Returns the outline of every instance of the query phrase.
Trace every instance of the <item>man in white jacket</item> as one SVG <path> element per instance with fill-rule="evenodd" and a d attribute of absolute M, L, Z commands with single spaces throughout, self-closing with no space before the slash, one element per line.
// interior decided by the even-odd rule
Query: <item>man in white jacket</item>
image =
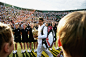
<path fill-rule="evenodd" d="M 47 38 L 47 33 L 49 32 L 47 31 L 47 27 L 45 26 L 45 24 L 43 24 L 43 21 L 44 21 L 43 18 L 39 18 L 39 27 L 38 27 L 38 47 L 37 47 L 37 57 L 41 57 L 41 53 L 42 53 L 42 51 L 45 51 L 48 54 L 49 57 L 53 57 L 52 53 L 48 49 L 43 47 L 43 45 L 42 45 L 42 39 Z M 41 33 L 42 32 L 42 28 L 43 28 L 43 35 Z M 44 27 L 44 28 L 43 28 Z"/>

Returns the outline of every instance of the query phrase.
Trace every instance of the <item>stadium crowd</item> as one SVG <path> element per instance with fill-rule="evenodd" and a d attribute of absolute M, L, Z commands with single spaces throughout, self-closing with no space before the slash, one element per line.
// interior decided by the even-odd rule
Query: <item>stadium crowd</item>
<path fill-rule="evenodd" d="M 22 23 L 22 20 L 24 24 L 24 22 L 28 23 L 32 23 L 32 22 L 34 23 L 38 23 L 38 17 L 42 17 L 46 20 L 44 22 L 52 23 L 51 22 L 53 21 L 57 24 L 60 19 L 67 14 L 71 12 L 43 12 L 35 11 L 35 13 L 33 9 L 33 11 L 24 10 L 20 9 L 22 10 L 18 9 L 17 9 L 13 7 L 5 7 L 7 6 L 0 5 L 0 22 L 2 22 L 8 24 L 12 24 L 10 25 L 14 24 L 13 25 L 16 23 Z M 57 17 L 58 15 L 60 18 L 59 20 Z M 57 22 L 56 23 L 56 21 L 57 21 Z"/>

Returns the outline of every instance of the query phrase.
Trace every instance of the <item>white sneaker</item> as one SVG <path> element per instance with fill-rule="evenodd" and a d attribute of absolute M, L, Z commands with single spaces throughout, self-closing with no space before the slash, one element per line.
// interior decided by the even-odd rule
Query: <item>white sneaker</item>
<path fill-rule="evenodd" d="M 21 49 L 21 53 L 24 53 L 23 49 L 22 51 Z"/>
<path fill-rule="evenodd" d="M 34 52 L 36 52 L 38 51 L 34 49 Z"/>
<path fill-rule="evenodd" d="M 14 51 L 17 53 L 17 50 Z"/>
<path fill-rule="evenodd" d="M 52 48 L 49 49 L 52 50 Z"/>
<path fill-rule="evenodd" d="M 55 48 L 58 50 L 59 48 L 60 47 Z"/>
<path fill-rule="evenodd" d="M 32 51 L 31 49 L 30 52 Z"/>
<path fill-rule="evenodd" d="M 25 53 L 27 51 L 25 50 L 21 50 L 21 53 Z"/>
<path fill-rule="evenodd" d="M 37 52 L 37 49 L 34 51 Z"/>
<path fill-rule="evenodd" d="M 17 51 L 13 51 L 13 54 L 17 53 L 15 52 Z"/>
<path fill-rule="evenodd" d="M 26 51 L 27 50 L 22 51 L 25 53 Z"/>
<path fill-rule="evenodd" d="M 27 50 L 28 53 L 31 51 Z"/>
<path fill-rule="evenodd" d="M 31 53 L 32 50 L 27 50 L 28 53 Z"/>

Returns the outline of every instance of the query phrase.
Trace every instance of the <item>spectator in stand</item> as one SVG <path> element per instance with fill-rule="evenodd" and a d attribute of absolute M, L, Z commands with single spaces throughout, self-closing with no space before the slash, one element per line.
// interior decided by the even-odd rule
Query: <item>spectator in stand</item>
<path fill-rule="evenodd" d="M 58 39 L 60 39 L 61 45 L 62 43 L 62 48 L 64 57 L 86 57 L 86 11 L 75 11 L 77 12 L 73 12 L 67 15 L 63 18 L 61 19 L 58 25 L 57 29 Z"/>
<path fill-rule="evenodd" d="M 14 37 L 13 38 L 13 33 L 11 27 L 5 24 L 1 23 L 0 24 L 0 57 L 7 57 L 12 51 L 14 47 L 13 39 Z"/>
<path fill-rule="evenodd" d="M 44 24 L 48 27 L 48 23 Z"/>

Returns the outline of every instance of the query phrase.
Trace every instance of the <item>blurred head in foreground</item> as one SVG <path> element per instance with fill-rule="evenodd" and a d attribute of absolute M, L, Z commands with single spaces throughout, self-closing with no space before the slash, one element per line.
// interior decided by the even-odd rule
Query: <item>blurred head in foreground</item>
<path fill-rule="evenodd" d="M 12 51 L 14 46 L 13 43 L 13 35 L 12 30 L 10 26 L 6 24 L 0 23 L 0 56 L 5 57 L 7 57 Z"/>
<path fill-rule="evenodd" d="M 64 57 L 86 57 L 86 11 L 78 11 L 70 13 L 61 19 L 58 25 L 57 30 L 57 37 L 59 38 L 62 45 L 62 46 Z"/>

